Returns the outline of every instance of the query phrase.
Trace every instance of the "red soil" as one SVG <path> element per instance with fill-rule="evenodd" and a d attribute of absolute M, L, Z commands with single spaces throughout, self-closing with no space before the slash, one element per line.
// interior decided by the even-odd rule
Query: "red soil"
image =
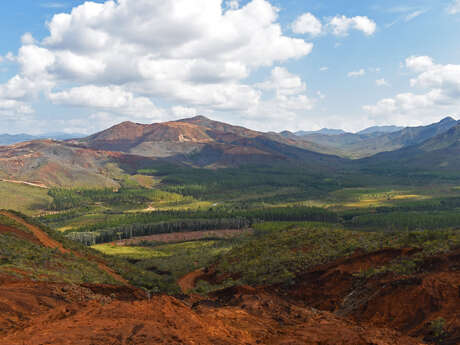
<path fill-rule="evenodd" d="M 329 313 L 293 305 L 275 296 L 250 288 L 231 289 L 223 292 L 221 297 L 210 300 L 202 300 L 192 305 L 186 300 L 182 301 L 168 296 L 155 296 L 150 300 L 124 301 L 117 297 L 117 287 L 111 290 L 94 292 L 89 287 L 79 287 L 61 284 L 44 284 L 28 282 L 4 282 L 0 289 L 0 339 L 2 345 L 68 344 L 95 345 L 118 344 L 180 344 L 221 345 L 257 344 L 324 345 L 416 345 L 422 342 L 404 336 L 393 330 L 358 324 Z"/>
<path fill-rule="evenodd" d="M 377 326 L 390 327 L 410 336 L 430 338 L 430 322 L 439 318 L 445 319 L 446 340 L 442 344 L 460 344 L 460 249 L 450 254 L 428 258 L 422 263 L 423 273 L 401 276 L 389 273 L 365 279 L 357 276 L 362 270 L 383 265 L 394 259 L 415 254 L 417 251 L 408 249 L 398 250 L 391 249 L 369 254 L 357 254 L 348 259 L 343 259 L 327 265 L 317 267 L 299 278 L 294 287 L 282 292 L 277 288 L 277 292 L 285 295 L 290 300 L 320 309 L 330 311 L 358 322 L 369 322 Z"/>
<path fill-rule="evenodd" d="M 367 278 L 360 277 L 359 273 L 370 268 L 385 265 L 397 258 L 414 256 L 418 250 L 409 249 L 388 249 L 368 254 L 359 252 L 350 257 L 315 267 L 299 276 L 291 287 L 275 286 L 262 288 L 234 287 L 219 291 L 206 298 L 194 296 L 179 300 L 170 296 L 158 296 L 148 299 L 142 291 L 129 286 L 89 285 L 76 285 L 36 282 L 11 277 L 4 274 L 0 276 L 0 345 L 68 344 L 95 345 L 118 344 L 138 345 L 145 344 L 256 345 L 421 345 L 435 340 L 429 323 L 439 318 L 445 318 L 444 337 L 438 344 L 449 345 L 460 344 L 460 250 L 432 257 L 422 262 L 423 272 L 405 276 L 387 273 Z M 184 291 L 189 291 L 198 279 L 218 279 L 214 271 L 195 271 L 181 279 L 180 284 Z M 55 246 L 33 226 L 25 222 L 40 242 Z"/>
<path fill-rule="evenodd" d="M 2 215 L 14 220 L 18 223 L 25 226 L 29 230 L 30 230 L 39 242 L 45 247 L 50 248 L 58 249 L 61 253 L 65 254 L 70 252 L 69 250 L 65 249 L 61 243 L 49 237 L 49 235 L 39 228 L 26 222 L 24 219 L 9 212 L 5 211 L 0 211 L 0 215 Z"/>
<path fill-rule="evenodd" d="M 189 273 L 180 279 L 179 279 L 177 283 L 181 289 L 182 293 L 187 293 L 194 288 L 196 283 L 199 278 L 205 275 L 204 269 L 200 269 Z"/>
<path fill-rule="evenodd" d="M 72 253 L 77 256 L 81 256 L 79 253 L 69 250 L 63 247 L 61 243 L 53 239 L 45 232 L 36 226 L 32 225 L 27 222 L 22 218 L 12 213 L 5 211 L 0 211 L 0 215 L 6 216 L 20 224 L 24 225 L 32 233 L 34 238 L 32 241 L 41 243 L 44 247 L 58 249 L 61 253 L 66 254 Z M 117 281 L 128 286 L 129 282 L 116 273 L 106 265 L 102 262 L 97 262 L 98 267 L 102 270 L 108 274 Z M 15 233 L 20 230 L 16 230 L 12 232 Z M 20 233 L 27 234 L 22 232 Z M 23 236 L 24 239 L 24 235 L 19 235 Z"/>
<path fill-rule="evenodd" d="M 32 234 L 15 228 L 0 224 L 0 233 L 3 234 L 13 234 L 18 237 L 25 240 L 32 242 L 36 244 L 41 244 L 39 240 Z"/>
<path fill-rule="evenodd" d="M 168 243 L 175 242 L 179 242 L 195 240 L 212 237 L 219 238 L 230 238 L 241 235 L 245 233 L 249 233 L 253 231 L 249 229 L 243 229 L 237 230 L 219 230 L 201 231 L 187 232 L 173 233 L 144 236 L 118 241 L 115 243 L 122 245 L 134 245 L 139 243 L 143 241 L 155 241 Z"/>

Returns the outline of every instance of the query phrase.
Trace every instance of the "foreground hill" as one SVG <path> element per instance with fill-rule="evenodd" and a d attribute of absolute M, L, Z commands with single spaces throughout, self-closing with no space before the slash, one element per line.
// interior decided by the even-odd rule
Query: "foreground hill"
<path fill-rule="evenodd" d="M 67 240 L 51 230 L 46 230 L 26 220 L 21 215 L 0 209 L 0 274 L 7 275 L 12 275 L 23 278 L 43 281 L 85 283 L 111 283 L 117 285 L 128 285 L 127 281 L 116 273 L 104 263 L 103 258 L 88 254 L 85 247 L 76 244 Z"/>
<path fill-rule="evenodd" d="M 86 252 L 74 244 L 61 242 L 55 233 L 49 232 L 18 215 L 3 211 L 0 216 L 0 342 L 5 345 L 28 344 L 70 344 L 95 345 L 118 344 L 199 344 L 208 345 L 223 344 L 232 345 L 247 344 L 342 345 L 409 345 L 424 344 L 420 340 L 405 335 L 383 324 L 377 326 L 325 311 L 312 308 L 301 299 L 302 303 L 294 303 L 271 288 L 234 287 L 217 292 L 207 297 L 181 295 L 181 300 L 167 295 L 157 295 L 150 298 L 140 290 L 128 285 L 126 281 L 112 270 L 102 259 L 90 250 Z M 306 300 L 311 296 L 305 294 Z"/>
<path fill-rule="evenodd" d="M 326 148 L 333 152 L 345 157 L 358 158 L 368 157 L 381 152 L 392 151 L 402 148 L 418 144 L 445 132 L 457 125 L 457 121 L 450 117 L 447 117 L 439 122 L 427 126 L 409 127 L 388 133 L 376 132 L 351 134 L 353 133 L 348 133 L 332 136 L 320 134 L 311 134 L 300 137 L 300 140 L 305 140 L 315 143 L 321 147 Z"/>
<path fill-rule="evenodd" d="M 293 160 L 302 161 L 308 160 L 313 165 L 320 162 L 330 163 L 340 161 L 337 157 L 327 156 L 313 151 L 319 151 L 318 146 L 307 141 L 298 141 L 273 133 L 264 133 L 251 130 L 245 128 L 211 120 L 201 115 L 193 118 L 170 122 L 150 124 L 138 124 L 130 122 L 125 122 L 86 138 L 78 140 L 73 142 L 91 149 L 117 151 L 148 157 L 167 158 L 200 166 L 235 166 L 248 163 L 262 163 Z"/>

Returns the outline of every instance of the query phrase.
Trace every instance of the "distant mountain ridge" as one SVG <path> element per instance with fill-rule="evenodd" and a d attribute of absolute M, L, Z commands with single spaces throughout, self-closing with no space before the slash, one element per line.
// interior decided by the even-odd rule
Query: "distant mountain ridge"
<path fill-rule="evenodd" d="M 85 134 L 73 133 L 65 133 L 58 132 L 54 133 L 48 133 L 40 135 L 31 135 L 23 133 L 19 134 L 0 134 L 0 146 L 5 146 L 19 143 L 28 141 L 44 139 L 62 140 L 66 140 L 85 137 Z"/>
<path fill-rule="evenodd" d="M 391 133 L 399 131 L 404 129 L 406 127 L 392 126 L 373 126 L 360 131 L 355 134 L 365 134 L 384 133 Z"/>
<path fill-rule="evenodd" d="M 348 133 L 343 130 L 339 129 L 335 129 L 323 128 L 317 131 L 298 131 L 294 133 L 295 135 L 299 136 L 303 136 L 311 134 L 315 134 L 334 135 L 338 135 Z"/>
<path fill-rule="evenodd" d="M 293 134 L 300 137 L 315 134 L 320 134 L 332 136 L 332 135 L 351 134 L 356 134 L 360 135 L 380 133 L 390 133 L 398 131 L 403 129 L 406 127 L 395 126 L 389 125 L 387 126 L 375 126 L 369 127 L 360 131 L 353 133 L 348 132 L 341 129 L 337 129 L 323 128 L 319 130 L 315 131 L 305 131 L 303 130 L 294 132 L 284 131 L 279 134 L 283 135 L 287 133 Z"/>
<path fill-rule="evenodd" d="M 460 122 L 446 131 L 436 135 L 419 144 L 405 147 L 391 152 L 384 152 L 360 161 L 367 167 L 371 167 L 375 169 L 385 170 L 390 169 L 397 171 L 402 169 L 410 171 L 441 171 L 446 170 L 458 173 L 460 169 Z"/>
<path fill-rule="evenodd" d="M 447 117 L 437 123 L 431 124 L 427 126 L 407 127 L 397 131 L 391 132 L 376 132 L 364 134 L 356 134 L 348 133 L 332 136 L 320 134 L 312 134 L 298 137 L 298 140 L 304 140 L 318 145 L 323 148 L 330 151 L 343 157 L 358 158 L 370 157 L 381 152 L 394 151 L 404 147 L 419 144 L 437 135 L 445 132 L 459 123 L 451 117 Z"/>
<path fill-rule="evenodd" d="M 391 133 L 356 134 L 346 133 L 337 135 L 313 134 L 301 137 L 287 131 L 280 133 L 265 133 L 212 120 L 202 116 L 162 123 L 144 124 L 124 122 L 88 137 L 64 141 L 48 140 L 37 140 L 0 147 L 0 179 L 56 186 L 118 187 L 119 171 L 132 171 L 161 162 L 165 162 L 203 168 L 215 168 L 236 167 L 249 164 L 264 166 L 301 164 L 313 173 L 325 174 L 335 171 L 358 167 L 396 170 L 400 168 L 409 169 L 460 169 L 460 124 L 450 117 L 428 126 L 410 127 Z M 372 157 L 351 161 L 343 157 L 355 158 Z"/>
<path fill-rule="evenodd" d="M 0 146 L 5 146 L 27 141 L 38 139 L 37 137 L 31 135 L 25 134 L 17 134 L 13 135 L 7 134 L 0 134 Z"/>

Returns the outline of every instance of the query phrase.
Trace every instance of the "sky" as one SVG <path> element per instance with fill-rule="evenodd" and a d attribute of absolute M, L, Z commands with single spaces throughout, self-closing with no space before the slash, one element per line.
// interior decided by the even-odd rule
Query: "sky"
<path fill-rule="evenodd" d="M 356 131 L 376 125 L 416 126 L 436 122 L 447 116 L 460 117 L 460 0 L 216 0 L 113 0 L 109 1 L 51 0 L 17 0 L 0 3 L 0 133 L 24 133 L 37 134 L 60 132 L 90 134 L 126 120 L 141 123 L 154 123 L 200 115 L 261 131 L 316 130 L 326 127 Z"/>

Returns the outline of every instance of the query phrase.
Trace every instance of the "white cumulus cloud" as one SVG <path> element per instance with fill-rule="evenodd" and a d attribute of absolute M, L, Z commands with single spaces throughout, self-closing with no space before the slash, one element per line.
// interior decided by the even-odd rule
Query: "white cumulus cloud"
<path fill-rule="evenodd" d="M 457 109 L 460 104 L 460 65 L 446 64 L 447 65 L 436 64 L 432 58 L 427 56 L 413 56 L 406 59 L 405 67 L 411 72 L 416 74 L 410 81 L 410 86 L 424 91 L 420 93 L 410 92 L 398 94 L 392 98 L 382 99 L 374 105 L 370 105 L 364 106 L 364 110 L 374 116 L 378 116 L 388 118 L 400 118 L 409 117 L 419 120 L 426 118 L 430 120 L 438 118 L 444 113 Z"/>
<path fill-rule="evenodd" d="M 24 45 L 35 44 L 36 42 L 34 38 L 31 33 L 27 32 L 21 38 L 21 43 Z"/>
<path fill-rule="evenodd" d="M 155 103 L 175 105 L 179 104 L 186 109 L 208 109 L 212 111 L 241 111 L 258 106 L 261 96 L 261 90 L 244 82 L 255 70 L 307 56 L 314 46 L 305 40 L 285 35 L 278 21 L 278 9 L 266 0 L 251 0 L 243 6 L 238 1 L 206 0 L 195 1 L 185 0 L 120 0 L 100 2 L 87 1 L 66 13 L 55 14 L 47 24 L 50 34 L 39 43 L 29 34 L 25 34 L 17 58 L 12 55 L 19 65 L 20 73 L 6 84 L 0 86 L 0 97 L 29 97 L 39 89 L 55 103 L 93 108 L 101 113 L 111 111 L 125 114 L 130 113 L 150 118 L 163 112 L 155 107 Z M 20 91 L 20 84 L 27 86 Z"/>
<path fill-rule="evenodd" d="M 198 113 L 197 109 L 188 107 L 178 106 L 174 106 L 171 110 L 172 112 L 176 117 L 183 118 L 194 116 L 196 116 Z"/>
<path fill-rule="evenodd" d="M 56 104 L 62 104 L 74 106 L 82 106 L 92 108 L 97 108 L 103 110 L 109 110 L 123 114 L 130 115 L 134 117 L 149 118 L 154 118 L 160 116 L 160 112 L 156 106 L 146 97 L 137 97 L 118 86 L 103 87 L 88 85 L 87 86 L 77 87 L 64 91 L 49 94 L 48 96 L 51 101 Z"/>
<path fill-rule="evenodd" d="M 25 115 L 32 114 L 34 111 L 29 105 L 23 102 L 15 100 L 5 99 L 7 100 L 3 99 L 0 98 L 0 115 L 7 117 L 21 118 Z"/>
<path fill-rule="evenodd" d="M 313 14 L 309 13 L 305 13 L 297 18 L 295 22 L 291 24 L 292 32 L 300 34 L 309 34 L 312 36 L 317 36 L 321 34 L 323 26 L 320 20 L 316 18 Z"/>
<path fill-rule="evenodd" d="M 272 70 L 271 75 L 269 79 L 262 83 L 257 84 L 258 87 L 262 89 L 269 90 L 271 89 L 276 91 L 278 95 L 291 95 L 298 94 L 302 92 L 306 91 L 306 83 L 298 76 L 290 73 L 286 68 L 277 66 Z"/>
<path fill-rule="evenodd" d="M 265 122 L 269 120 L 271 124 L 275 124 L 281 128 L 285 128 L 287 124 L 292 125 L 297 121 L 302 118 L 301 114 L 305 114 L 305 112 L 310 110 L 314 107 L 316 100 L 309 97 L 306 93 L 307 88 L 306 84 L 299 76 L 289 72 L 286 68 L 278 66 L 272 69 L 270 77 L 263 82 L 255 85 L 256 88 L 267 91 L 273 91 L 276 95 L 272 98 L 260 100 L 257 105 L 249 108 L 248 113 L 250 117 L 248 124 L 259 122 Z"/>
<path fill-rule="evenodd" d="M 364 16 L 347 17 L 343 15 L 341 16 L 337 16 L 329 20 L 328 25 L 332 30 L 333 34 L 339 36 L 344 36 L 348 35 L 350 30 L 357 30 L 362 32 L 366 35 L 369 36 L 373 35 L 376 31 L 377 25 L 374 21 L 369 18 Z"/>

